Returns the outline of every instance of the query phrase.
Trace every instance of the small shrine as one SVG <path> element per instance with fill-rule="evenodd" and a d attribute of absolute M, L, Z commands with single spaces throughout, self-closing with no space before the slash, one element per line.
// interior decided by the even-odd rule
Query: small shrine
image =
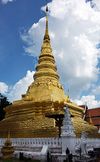
<path fill-rule="evenodd" d="M 11 159 L 13 155 L 14 151 L 14 146 L 13 148 L 12 143 L 10 139 L 10 134 L 9 132 L 8 137 L 5 142 L 3 147 L 1 148 L 2 158 L 5 159 Z"/>

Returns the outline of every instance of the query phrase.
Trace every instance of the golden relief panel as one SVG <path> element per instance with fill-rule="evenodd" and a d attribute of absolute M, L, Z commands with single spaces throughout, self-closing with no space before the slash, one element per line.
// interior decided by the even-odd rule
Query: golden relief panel
<path fill-rule="evenodd" d="M 32 128 L 34 123 L 34 120 L 30 119 L 31 120 L 21 121 L 19 124 L 19 128 Z"/>
<path fill-rule="evenodd" d="M 36 119 L 32 120 L 32 119 L 24 121 L 21 121 L 19 124 L 19 128 L 22 129 L 37 129 L 42 128 L 53 127 L 54 125 L 54 120 L 53 119 L 49 119 L 44 116 L 40 115 L 42 116 L 37 116 Z"/>

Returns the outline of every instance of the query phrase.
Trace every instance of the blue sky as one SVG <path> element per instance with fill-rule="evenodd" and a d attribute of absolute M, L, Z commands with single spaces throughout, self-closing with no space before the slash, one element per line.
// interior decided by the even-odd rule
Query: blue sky
<path fill-rule="evenodd" d="M 44 16 L 44 12 L 43 12 L 39 9 L 44 5 L 46 4 L 45 0 L 17 0 L 14 2 L 9 2 L 6 4 L 5 5 L 0 2 L 0 81 L 6 82 L 8 84 L 13 84 L 25 75 L 27 70 L 30 69 L 30 70 L 34 70 L 34 62 L 36 62 L 35 58 L 34 57 L 30 57 L 27 55 L 26 54 L 23 47 L 24 47 L 24 44 L 20 37 L 20 33 L 24 32 L 24 30 L 28 30 L 34 22 L 37 22 L 40 18 Z"/>
<path fill-rule="evenodd" d="M 80 0 L 47 0 L 50 12 L 49 15 L 49 30 L 53 52 L 55 57 L 59 75 L 61 79 L 60 80 L 65 89 L 65 93 L 68 94 L 68 88 L 69 92 L 70 98 L 74 101 L 79 104 L 83 104 L 87 102 L 89 107 L 96 107 L 100 106 L 100 37 L 99 39 L 100 31 L 100 2 L 97 0 L 90 1 Z M 27 89 L 28 85 L 30 85 L 33 80 L 33 76 L 38 57 L 40 53 L 40 50 L 44 33 L 45 25 L 45 14 L 43 11 L 46 4 L 46 0 L 0 0 L 0 92 L 6 95 L 11 101 L 16 100 L 21 98 L 21 94 L 25 93 Z"/>

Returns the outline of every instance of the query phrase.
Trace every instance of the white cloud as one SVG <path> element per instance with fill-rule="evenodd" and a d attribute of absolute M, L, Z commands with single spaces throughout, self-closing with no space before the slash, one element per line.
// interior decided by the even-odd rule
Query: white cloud
<path fill-rule="evenodd" d="M 2 82 L 0 82 L 0 93 L 5 94 L 8 90 L 8 85 L 6 83 Z"/>
<path fill-rule="evenodd" d="M 21 95 L 26 93 L 26 91 L 28 87 L 32 82 L 33 80 L 33 76 L 34 72 L 32 70 L 32 72 L 28 70 L 26 76 L 21 79 L 10 88 L 10 90 L 7 95 L 9 100 L 12 101 L 16 100 L 21 99 Z"/>
<path fill-rule="evenodd" d="M 88 107 L 89 108 L 93 108 L 100 107 L 100 101 L 97 101 L 94 95 L 90 95 L 86 96 L 81 96 L 83 97 L 79 100 L 75 100 L 73 101 L 79 105 L 85 105 L 85 103 Z"/>
<path fill-rule="evenodd" d="M 15 0 L 2 0 L 0 1 L 4 4 L 8 4 L 6 3 L 14 1 Z"/>
<path fill-rule="evenodd" d="M 96 44 L 100 41 L 100 12 L 95 11 L 91 8 L 89 3 L 85 3 L 85 0 L 81 0 L 79 3 L 79 0 L 52 0 L 52 1 L 49 5 L 50 12 L 49 21 L 49 31 L 51 39 L 53 50 L 53 52 L 55 56 L 58 68 L 59 73 L 61 77 L 61 82 L 65 85 L 65 89 L 70 89 L 70 94 L 72 98 L 75 98 L 80 96 L 81 92 L 90 88 L 92 83 L 98 81 L 98 77 L 99 69 L 97 68 L 98 62 L 99 52 L 96 48 Z M 45 28 L 45 18 L 41 18 L 37 24 L 33 24 L 29 31 L 25 33 L 22 35 L 22 39 L 26 42 L 27 46 L 24 50 L 31 55 L 34 55 L 39 56 L 42 41 Z"/>
<path fill-rule="evenodd" d="M 93 88 L 91 93 L 97 96 L 99 96 L 100 94 L 100 86 L 96 86 L 94 89 Z"/>
<path fill-rule="evenodd" d="M 9 86 L 4 83 L 5 82 L 0 82 L 0 93 L 2 93 L 6 95 L 9 100 L 9 101 L 13 102 L 13 101 L 21 99 L 21 95 L 26 93 L 28 86 L 33 82 L 33 78 L 34 72 L 33 70 L 32 72 L 28 70 L 25 77 L 24 77 L 14 84 L 15 85 Z"/>

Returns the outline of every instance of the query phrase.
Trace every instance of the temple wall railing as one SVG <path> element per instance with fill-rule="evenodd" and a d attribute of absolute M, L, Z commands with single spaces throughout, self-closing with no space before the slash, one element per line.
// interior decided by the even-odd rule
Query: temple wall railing
<path fill-rule="evenodd" d="M 11 138 L 12 144 L 13 146 L 18 147 L 31 147 L 29 148 L 36 146 L 41 146 L 46 145 L 54 147 L 58 147 L 61 146 L 61 142 L 62 142 L 61 138 Z M 1 138 L 0 141 L 0 147 L 2 147 L 3 146 L 6 139 Z"/>
<path fill-rule="evenodd" d="M 53 147 L 62 147 L 62 140 L 64 139 L 60 138 L 11 138 L 12 144 L 14 147 L 29 148 L 29 147 L 32 148 L 36 146 L 38 147 L 39 145 L 39 147 L 45 145 L 47 145 L 52 148 Z M 95 139 L 93 138 L 83 138 L 85 139 L 79 138 L 75 138 L 75 143 L 76 147 L 78 147 L 81 145 L 79 144 L 86 143 L 87 147 L 88 149 L 88 147 L 92 148 L 96 147 L 100 147 L 100 139 L 96 138 Z M 6 139 L 4 138 L 0 138 L 0 147 L 2 147 L 3 146 Z"/>

